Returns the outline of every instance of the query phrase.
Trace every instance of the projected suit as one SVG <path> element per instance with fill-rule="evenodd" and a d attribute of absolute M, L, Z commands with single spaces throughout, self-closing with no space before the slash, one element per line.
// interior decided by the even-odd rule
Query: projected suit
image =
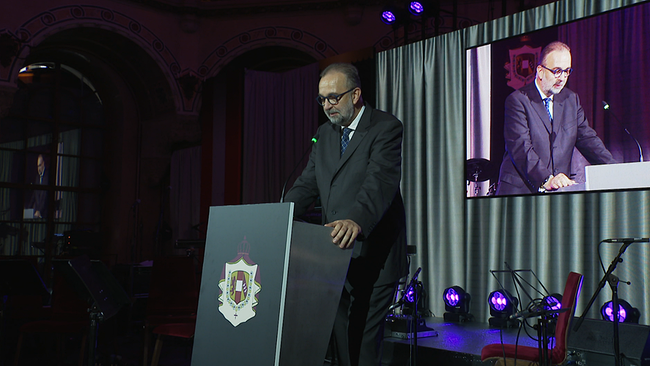
<path fill-rule="evenodd" d="M 326 97 L 322 99 L 325 112 L 333 123 L 328 122 L 318 128 L 318 140 L 312 149 L 308 164 L 287 195 L 285 200 L 294 202 L 296 216 L 303 214 L 319 195 L 322 205 L 322 223 L 334 228 L 333 235 L 344 231 L 342 223 L 354 223 L 359 231 L 348 230 L 345 237 L 357 237 L 352 256 L 333 331 L 334 348 L 338 365 L 379 365 L 381 357 L 381 340 L 383 336 L 383 324 L 392 300 L 397 281 L 407 274 L 405 225 L 405 214 L 399 187 L 401 176 L 401 146 L 403 126 L 401 122 L 393 116 L 363 104 L 358 87 L 348 94 L 342 93 L 349 88 L 344 78 L 333 83 L 331 89 L 321 87 L 334 72 L 343 76 L 334 65 L 333 71 L 327 69 L 323 72 L 319 86 L 319 94 Z M 354 127 L 354 133 L 344 154 L 340 157 L 341 131 L 342 126 Z M 327 96 L 336 104 L 330 105 Z M 344 241 L 336 244 L 345 247 Z"/>
<path fill-rule="evenodd" d="M 577 94 L 564 86 L 571 71 L 571 57 L 567 46 L 559 42 L 553 42 L 542 51 L 542 64 L 538 65 L 535 81 L 514 92 L 507 97 L 505 106 L 504 136 L 506 148 L 500 171 L 496 195 L 528 194 L 556 190 L 576 183 L 572 179 L 571 164 L 574 147 L 592 164 L 617 163 L 596 133 L 589 125 Z M 552 121 L 541 96 L 552 98 Z"/>

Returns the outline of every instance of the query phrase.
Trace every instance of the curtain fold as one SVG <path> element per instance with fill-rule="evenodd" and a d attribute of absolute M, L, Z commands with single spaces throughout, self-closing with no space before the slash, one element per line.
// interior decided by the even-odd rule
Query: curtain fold
<path fill-rule="evenodd" d="M 311 148 L 311 139 L 316 132 L 318 125 L 318 113 L 319 107 L 315 99 L 317 94 L 319 74 L 318 63 L 282 73 L 277 73 L 246 70 L 245 78 L 244 103 L 243 144 L 246 148 L 242 153 L 242 204 L 279 202 L 284 183 L 288 189 L 307 163 L 307 155 Z"/>
<path fill-rule="evenodd" d="M 607 267 L 620 248 L 614 244 L 597 245 L 603 239 L 613 237 L 650 237 L 650 218 L 647 207 L 650 202 L 650 192 L 646 190 L 619 192 L 466 199 L 465 161 L 466 95 L 465 56 L 468 48 L 594 15 L 645 1 L 621 1 L 576 0 L 558 2 L 378 54 L 377 59 L 377 108 L 396 114 L 405 124 L 402 187 L 407 213 L 409 242 L 418 248 L 410 270 L 422 267 L 421 279 L 428 294 L 429 309 L 439 317 L 445 312 L 441 293 L 448 286 L 460 285 L 472 295 L 471 311 L 480 322 L 489 318 L 487 295 L 499 286 L 489 270 L 532 269 L 550 292 L 561 292 L 569 271 L 584 273 L 585 278 L 576 314 L 581 314 L 603 275 L 599 255 Z M 632 284 L 619 287 L 619 296 L 641 310 L 641 323 L 650 324 L 648 289 L 650 246 L 646 243 L 630 245 L 615 274 Z M 621 22 L 620 37 L 631 37 L 623 44 L 648 49 L 648 4 L 627 9 L 634 12 Z M 611 298 L 611 290 L 605 287 L 588 313 L 589 317 L 599 318 L 600 305 Z M 585 40 L 576 39 L 572 24 L 568 24 L 564 31 L 570 47 Z M 641 84 L 647 84 L 646 71 L 639 71 Z M 642 33 L 629 33 L 628 26 L 643 29 Z M 508 284 L 509 278 L 497 273 L 501 283 Z M 593 92 L 583 91 L 580 97 L 589 98 Z M 625 55 L 627 49 L 614 51 Z M 648 93 L 640 93 L 640 99 Z"/>
<path fill-rule="evenodd" d="M 170 220 L 172 232 L 172 243 L 176 243 L 177 239 L 186 240 L 197 240 L 201 236 L 198 234 L 206 229 L 206 223 L 202 223 L 200 218 L 201 164 L 201 146 L 193 147 L 174 151 L 171 158 L 170 177 Z"/>

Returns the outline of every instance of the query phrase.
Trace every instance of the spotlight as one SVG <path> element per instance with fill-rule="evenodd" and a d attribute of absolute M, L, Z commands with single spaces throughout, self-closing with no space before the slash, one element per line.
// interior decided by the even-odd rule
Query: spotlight
<path fill-rule="evenodd" d="M 543 298 L 541 306 L 542 310 L 547 314 L 547 319 L 549 319 L 547 326 L 547 334 L 552 337 L 555 336 L 555 331 L 556 327 L 557 319 L 562 308 L 562 295 L 557 293 L 553 293 Z"/>
<path fill-rule="evenodd" d="M 393 6 L 387 6 L 382 10 L 381 17 L 382 21 L 386 24 L 390 25 L 394 25 L 397 24 L 398 18 L 398 13 L 395 7 Z"/>
<path fill-rule="evenodd" d="M 489 322 L 490 326 L 499 327 L 508 327 L 515 326 L 519 322 L 515 319 L 509 319 L 515 312 L 518 305 L 518 299 L 514 297 L 506 290 L 498 290 L 490 293 L 488 297 L 488 302 L 490 309 L 491 318 L 489 318 Z"/>
<path fill-rule="evenodd" d="M 469 312 L 469 306 L 471 298 L 470 294 L 465 292 L 460 286 L 453 286 L 444 290 L 443 295 L 443 300 L 445 304 L 444 320 L 450 322 L 464 322 L 473 320 L 473 316 Z"/>
<path fill-rule="evenodd" d="M 544 310 L 549 311 L 557 311 L 561 309 L 562 307 L 562 295 L 555 293 L 544 297 L 542 306 Z M 551 315 L 555 318 L 558 314 L 559 313 L 555 313 Z"/>
<path fill-rule="evenodd" d="M 425 9 L 423 3 L 419 1 L 411 1 L 409 4 L 408 9 L 410 13 L 416 16 L 419 16 L 423 14 Z"/>
<path fill-rule="evenodd" d="M 640 316 L 640 311 L 636 308 L 632 307 L 628 302 L 622 299 L 619 299 L 619 303 L 618 320 L 621 323 L 634 323 L 638 324 Z M 612 301 L 608 301 L 603 304 L 601 308 L 601 313 L 603 320 L 614 322 L 614 316 L 613 305 Z"/>

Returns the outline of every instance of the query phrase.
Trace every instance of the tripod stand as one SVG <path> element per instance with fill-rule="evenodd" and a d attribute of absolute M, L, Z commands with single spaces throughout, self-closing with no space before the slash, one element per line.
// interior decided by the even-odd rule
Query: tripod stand
<path fill-rule="evenodd" d="M 618 290 L 619 278 L 613 274 L 617 264 L 623 262 L 622 255 L 631 244 L 635 242 L 648 242 L 650 239 L 646 238 L 623 238 L 619 239 L 607 239 L 601 242 L 618 243 L 622 243 L 617 255 L 610 264 L 607 270 L 601 279 L 597 288 L 585 309 L 573 328 L 574 331 L 578 331 L 587 313 L 595 301 L 598 295 L 607 282 L 609 283 L 612 293 L 612 308 L 614 312 L 613 321 L 614 354 L 615 362 L 615 366 L 622 366 L 622 360 L 620 350 L 619 323 L 619 307 Z"/>
<path fill-rule="evenodd" d="M 426 326 L 425 320 L 421 317 L 419 308 L 422 296 L 423 289 L 422 282 L 418 281 L 418 277 L 421 269 L 419 267 L 409 283 L 405 288 L 403 293 L 399 300 L 389 308 L 389 312 L 401 307 L 407 307 L 410 311 L 410 315 L 403 311 L 403 315 L 390 314 L 387 318 L 391 331 L 392 336 L 409 340 L 410 366 L 415 366 L 417 361 L 417 343 L 418 337 L 428 337 L 439 335 L 434 329 Z"/>

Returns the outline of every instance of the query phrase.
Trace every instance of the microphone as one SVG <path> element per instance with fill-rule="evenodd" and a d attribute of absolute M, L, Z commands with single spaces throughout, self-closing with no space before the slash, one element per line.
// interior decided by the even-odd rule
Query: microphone
<path fill-rule="evenodd" d="M 625 126 L 616 116 L 610 109 L 610 105 L 605 101 L 603 99 L 602 103 L 603 105 L 603 109 L 609 111 L 618 123 L 622 126 L 624 130 L 635 142 L 638 148 L 639 152 L 639 162 L 643 162 L 644 161 L 642 149 L 640 144 L 637 139 L 633 136 L 632 135 Z"/>
<path fill-rule="evenodd" d="M 609 238 L 611 239 L 606 239 L 601 242 L 610 243 L 624 243 L 645 242 L 650 242 L 650 238 Z"/>
<path fill-rule="evenodd" d="M 311 141 L 311 143 L 304 153 L 287 178 L 284 183 L 283 186 L 281 194 L 280 203 L 283 203 L 285 194 L 286 186 L 287 185 L 289 180 L 293 175 L 300 164 L 311 149 L 312 147 L 318 140 L 319 134 L 318 136 L 318 133 L 312 137 L 310 141 Z"/>

